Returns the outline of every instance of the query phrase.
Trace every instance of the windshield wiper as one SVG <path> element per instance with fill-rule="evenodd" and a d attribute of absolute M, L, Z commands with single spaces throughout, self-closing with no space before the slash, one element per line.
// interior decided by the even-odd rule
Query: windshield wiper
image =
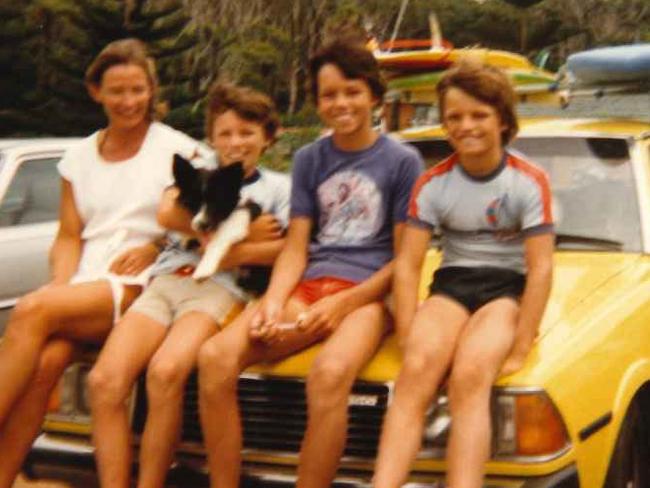
<path fill-rule="evenodd" d="M 623 248 L 623 242 L 612 240 L 587 236 L 567 234 L 562 233 L 560 234 L 556 234 L 555 239 L 556 245 L 567 244 L 583 244 L 595 247 L 617 251 L 621 251 Z"/>

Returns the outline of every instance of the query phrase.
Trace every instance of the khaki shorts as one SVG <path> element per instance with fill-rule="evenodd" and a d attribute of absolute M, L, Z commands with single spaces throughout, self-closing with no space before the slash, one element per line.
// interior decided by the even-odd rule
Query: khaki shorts
<path fill-rule="evenodd" d="M 183 276 L 175 274 L 156 276 L 151 283 L 134 302 L 128 310 L 141 313 L 166 326 L 170 325 L 183 315 L 190 312 L 200 312 L 209 315 L 221 327 L 225 325 L 243 310 L 245 303 L 224 287 L 209 279 L 199 282 L 195 281 L 191 276 Z"/>

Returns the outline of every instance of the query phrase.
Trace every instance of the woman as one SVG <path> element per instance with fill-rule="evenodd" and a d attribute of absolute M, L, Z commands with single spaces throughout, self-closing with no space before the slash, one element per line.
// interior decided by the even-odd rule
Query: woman
<path fill-rule="evenodd" d="M 521 368 L 533 344 L 548 299 L 552 277 L 552 258 L 554 241 L 550 186 L 546 174 L 519 154 L 509 151 L 507 147 L 518 131 L 514 91 L 506 75 L 495 67 L 467 62 L 449 70 L 437 85 L 440 118 L 455 154 L 423 174 L 414 188 L 409 207 L 409 223 L 404 232 L 405 241 L 396 260 L 393 288 L 395 303 L 397 332 L 404 347 L 404 360 L 395 388 L 395 393 L 384 422 L 373 485 L 377 488 L 393 488 L 404 484 L 421 443 L 425 414 L 446 373 L 450 370 L 448 389 L 452 423 L 447 455 L 447 486 L 454 488 L 478 488 L 483 486 L 483 469 L 490 452 L 490 395 L 492 385 L 499 374 L 510 374 Z M 434 274 L 429 297 L 418 307 L 417 294 L 422 264 L 435 227 L 442 231 L 442 264 Z"/>
<path fill-rule="evenodd" d="M 77 344 L 103 342 L 113 324 L 139 293 L 147 278 L 149 268 L 158 255 L 163 230 L 156 221 L 156 212 L 163 190 L 172 183 L 171 164 L 173 153 L 180 153 L 189 159 L 197 154 L 198 142 L 155 121 L 158 86 L 153 64 L 141 42 L 133 39 L 110 42 L 87 69 L 85 80 L 90 96 L 103 107 L 108 120 L 107 127 L 89 136 L 67 152 L 58 166 L 62 179 L 59 230 L 50 252 L 51 282 L 21 299 L 13 311 L 0 347 L 0 372 L 3 382 L 0 396 L 0 488 L 10 487 L 23 459 L 40 427 L 50 392 L 71 359 Z"/>

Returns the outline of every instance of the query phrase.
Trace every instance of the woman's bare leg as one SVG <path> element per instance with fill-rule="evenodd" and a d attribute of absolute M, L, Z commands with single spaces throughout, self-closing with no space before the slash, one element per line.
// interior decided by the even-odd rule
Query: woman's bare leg
<path fill-rule="evenodd" d="M 163 324 L 139 312 L 128 312 L 118 324 L 109 337 L 88 377 L 93 424 L 93 440 L 100 481 L 103 488 L 128 488 L 130 484 L 132 460 L 131 441 L 131 432 L 128 415 L 127 400 L 138 377 L 166 336 L 168 329 Z"/>
<path fill-rule="evenodd" d="M 475 312 L 459 340 L 453 363 L 449 387 L 449 396 L 452 419 L 451 433 L 447 453 L 448 467 L 447 481 L 450 488 L 479 488 L 483 486 L 484 465 L 490 454 L 491 425 L 489 408 L 491 389 L 501 366 L 512 346 L 519 307 L 515 300 L 508 297 L 492 301 Z"/>
<path fill-rule="evenodd" d="M 0 434 L 0 488 L 11 488 L 16 477 L 21 469 L 23 461 L 30 449 L 34 439 L 40 430 L 47 407 L 48 400 L 62 373 L 72 360 L 74 355 L 74 343 L 61 339 L 54 339 L 47 343 L 40 357 L 40 361 L 36 372 L 28 388 L 13 408 Z"/>
<path fill-rule="evenodd" d="M 41 352 L 50 337 L 56 336 L 75 341 L 102 341 L 112 328 L 113 300 L 110 286 L 106 280 L 72 285 L 48 286 L 27 295 L 19 300 L 11 316 L 3 339 L 0 343 L 0 376 L 3 380 L 3 387 L 0 391 L 0 426 L 3 426 L 12 407 L 26 389 L 38 365 Z M 136 293 L 129 287 L 127 294 L 126 300 Z"/>
<path fill-rule="evenodd" d="M 147 372 L 148 412 L 140 449 L 140 466 L 138 488 L 159 488 L 164 486 L 168 470 L 173 457 L 174 448 L 180 432 L 184 389 L 188 376 L 196 365 L 199 349 L 207 339 L 218 331 L 217 323 L 208 315 L 198 312 L 191 312 L 184 315 L 173 324 L 169 333 L 151 360 Z"/>
<path fill-rule="evenodd" d="M 386 328 L 386 319 L 383 306 L 377 302 L 362 307 L 347 315 L 330 337 L 326 341 L 311 369 L 307 381 L 308 422 L 301 448 L 297 487 L 308 488 L 329 487 L 334 479 L 345 444 L 348 426 L 348 399 L 354 381 L 362 367 L 367 363 L 377 349 Z"/>
<path fill-rule="evenodd" d="M 469 313 L 462 305 L 447 297 L 436 295 L 424 301 L 415 315 L 407 341 L 403 357 L 403 364 L 396 382 L 394 398 L 388 409 L 383 425 L 373 485 L 378 488 L 397 488 L 406 481 L 412 463 L 416 457 L 421 444 L 425 414 L 452 360 L 457 341 L 469 317 Z"/>

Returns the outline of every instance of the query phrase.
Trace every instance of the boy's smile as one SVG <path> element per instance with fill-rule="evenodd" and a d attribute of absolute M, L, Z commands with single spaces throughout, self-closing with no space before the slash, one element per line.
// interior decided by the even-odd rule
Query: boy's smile
<path fill-rule="evenodd" d="M 215 117 L 211 138 L 211 143 L 218 153 L 221 164 L 228 165 L 236 161 L 243 161 L 245 176 L 249 176 L 254 173 L 258 161 L 265 148 L 270 144 L 263 127 L 259 122 L 251 121 L 242 118 L 234 110 L 229 110 Z"/>
<path fill-rule="evenodd" d="M 318 97 L 317 104 L 318 112 L 324 124 L 333 129 L 335 142 L 345 149 L 361 149 L 374 141 L 374 133 L 371 127 L 371 114 L 376 101 L 366 81 L 362 79 L 347 79 L 341 70 L 335 64 L 326 64 L 318 71 Z M 348 147 L 350 143 L 359 144 L 360 147 Z"/>
<path fill-rule="evenodd" d="M 505 129 L 495 108 L 473 97 L 460 89 L 453 87 L 446 93 L 444 102 L 443 125 L 447 132 L 449 141 L 459 155 L 461 162 L 470 163 L 472 167 L 478 164 L 476 169 L 498 165 L 502 152 L 502 133 Z"/>

